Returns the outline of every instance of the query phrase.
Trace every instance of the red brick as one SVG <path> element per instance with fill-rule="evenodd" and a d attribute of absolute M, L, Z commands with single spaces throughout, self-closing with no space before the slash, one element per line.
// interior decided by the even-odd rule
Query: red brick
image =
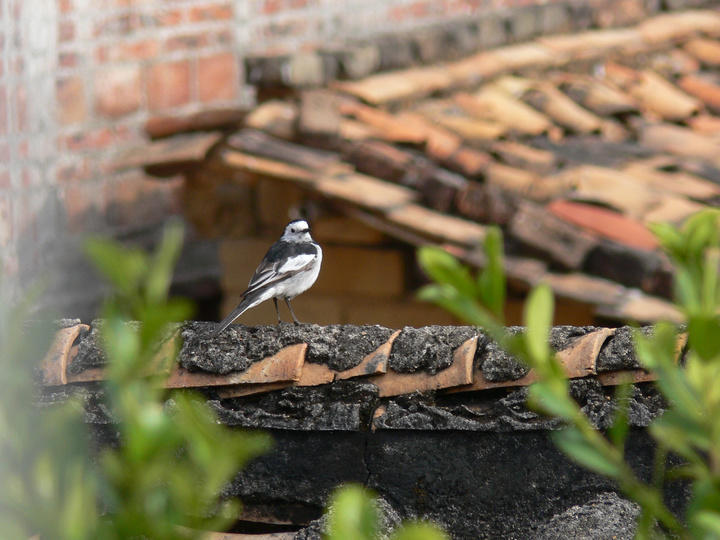
<path fill-rule="evenodd" d="M 62 68 L 71 68 L 76 67 L 79 63 L 79 58 L 77 54 L 72 52 L 60 52 L 58 58 L 59 66 Z"/>
<path fill-rule="evenodd" d="M 165 219 L 168 214 L 180 213 L 180 191 L 184 180 L 180 177 L 161 182 L 148 178 L 141 174 L 132 173 L 105 183 L 103 187 L 105 197 L 107 222 L 112 226 L 123 226 L 156 223 Z"/>
<path fill-rule="evenodd" d="M 5 85 L 0 85 L 0 134 L 6 134 L 8 131 L 7 98 L 7 91 Z"/>
<path fill-rule="evenodd" d="M 56 178 L 59 183 L 68 183 L 79 182 L 90 179 L 93 174 L 92 164 L 90 159 L 86 157 L 73 156 L 70 160 L 60 164 L 57 167 L 56 174 Z"/>
<path fill-rule="evenodd" d="M 226 2 L 222 2 L 193 7 L 189 10 L 189 18 L 191 22 L 222 20 L 230 20 L 233 16 L 232 6 Z"/>
<path fill-rule="evenodd" d="M 60 13 L 65 14 L 66 14 L 70 13 L 73 9 L 72 0 L 58 0 L 58 6 Z"/>
<path fill-rule="evenodd" d="M 155 15 L 155 21 L 158 26 L 165 26 L 163 27 L 179 25 L 183 21 L 183 10 L 166 10 L 168 11 L 163 11 Z"/>
<path fill-rule="evenodd" d="M 205 102 L 225 100 L 230 100 L 236 97 L 239 79 L 236 59 L 232 53 L 223 53 L 212 56 L 198 59 L 198 73 L 197 77 L 198 83 L 199 99 Z"/>
<path fill-rule="evenodd" d="M 21 133 L 26 131 L 28 127 L 27 108 L 27 91 L 24 85 L 16 85 L 13 94 L 13 103 L 15 114 L 15 121 L 14 128 L 17 133 Z"/>
<path fill-rule="evenodd" d="M 291 9 L 299 9 L 305 7 L 309 4 L 308 0 L 265 0 L 262 7 L 262 13 L 269 14 Z"/>
<path fill-rule="evenodd" d="M 73 40 L 75 36 L 75 24 L 71 21 L 61 21 L 58 25 L 58 42 L 65 42 Z"/>
<path fill-rule="evenodd" d="M 62 125 L 66 125 L 78 123 L 84 121 L 86 117 L 85 94 L 84 84 L 82 78 L 78 76 L 58 80 L 56 84 L 56 93 L 58 117 L 59 121 Z"/>
<path fill-rule="evenodd" d="M 151 110 L 155 110 L 174 107 L 187 103 L 190 99 L 190 64 L 186 59 L 185 61 L 162 63 L 154 65 L 149 68 L 147 85 L 148 99 L 148 105 Z"/>
<path fill-rule="evenodd" d="M 62 201 L 67 219 L 69 230 L 74 232 L 88 230 L 91 223 L 97 219 L 97 216 L 102 216 L 105 212 L 105 206 L 103 198 L 104 193 L 100 188 L 101 186 L 91 182 L 85 182 L 81 183 L 67 183 L 62 191 Z"/>
<path fill-rule="evenodd" d="M 145 39 L 127 43 L 116 43 L 100 47 L 97 52 L 98 60 L 102 62 L 115 62 L 144 60 L 155 57 L 158 53 L 159 49 L 159 42 L 155 39 Z"/>
<path fill-rule="evenodd" d="M 0 167 L 0 189 L 10 189 L 11 185 L 11 178 L 9 170 L 5 167 Z M 9 155 L 7 159 L 9 160 Z"/>
<path fill-rule="evenodd" d="M 102 150 L 114 145 L 132 140 L 133 134 L 126 126 L 120 126 L 116 125 L 112 127 L 106 127 L 93 130 L 87 130 L 67 136 L 62 141 L 63 147 L 73 151 Z"/>
<path fill-rule="evenodd" d="M 9 195 L 0 195 L 0 246 L 5 247 L 9 245 L 12 239 L 13 234 L 12 213 L 12 201 Z"/>
<path fill-rule="evenodd" d="M 95 75 L 95 109 L 99 114 L 111 118 L 117 118 L 133 112 L 139 109 L 142 99 L 141 79 L 139 66 L 134 65 L 113 68 L 99 72 Z"/>
<path fill-rule="evenodd" d="M 164 51 L 171 52 L 182 50 L 192 50 L 207 46 L 210 42 L 210 34 L 207 32 L 196 33 L 179 35 L 168 38 L 163 47 Z"/>

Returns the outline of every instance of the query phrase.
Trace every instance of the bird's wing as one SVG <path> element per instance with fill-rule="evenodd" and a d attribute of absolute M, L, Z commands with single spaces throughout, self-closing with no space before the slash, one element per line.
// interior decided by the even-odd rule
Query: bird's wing
<path fill-rule="evenodd" d="M 248 294 L 260 288 L 282 280 L 293 275 L 303 271 L 311 266 L 316 257 L 317 253 L 301 252 L 297 252 L 284 259 L 272 260 L 267 258 L 259 265 L 249 283 L 248 288 L 244 294 Z"/>

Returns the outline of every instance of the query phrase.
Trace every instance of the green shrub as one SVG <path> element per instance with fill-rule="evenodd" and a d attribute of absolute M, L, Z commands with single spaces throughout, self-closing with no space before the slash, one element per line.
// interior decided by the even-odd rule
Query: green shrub
<path fill-rule="evenodd" d="M 148 376 L 148 371 L 161 372 L 175 360 L 178 345 L 172 337 L 176 324 L 191 315 L 188 302 L 167 298 L 173 268 L 182 244 L 182 230 L 178 224 L 167 227 L 160 245 L 152 256 L 99 239 L 89 243 L 87 249 L 92 260 L 113 286 L 113 293 L 103 308 L 102 342 L 108 359 L 106 393 L 121 441 L 120 448 L 102 450 L 95 463 L 91 463 L 81 404 L 73 400 L 47 411 L 35 407 L 31 368 L 47 349 L 47 341 L 22 336 L 23 311 L 3 312 L 0 327 L 0 367 L 5 378 L 0 403 L 0 515 L 0 538 L 27 538 L 36 534 L 43 539 L 149 538 L 156 539 L 200 538 L 202 530 L 221 530 L 238 517 L 238 502 L 217 500 L 219 492 L 243 464 L 269 447 L 268 436 L 234 431 L 221 426 L 205 402 L 186 391 L 167 392 L 163 385 L 164 375 Z M 140 321 L 139 325 L 127 324 L 132 320 Z"/>
<path fill-rule="evenodd" d="M 505 295 L 505 280 L 502 268 L 502 238 L 499 229 L 490 229 L 485 240 L 486 265 L 477 277 L 445 251 L 437 248 L 421 248 L 418 253 L 419 264 L 434 282 L 418 292 L 421 299 L 438 304 L 469 323 L 480 327 L 510 352 L 536 370 L 540 381 L 530 386 L 529 403 L 537 409 L 565 420 L 568 428 L 552 434 L 556 444 L 574 460 L 593 471 L 613 478 L 628 496 L 640 504 L 642 510 L 637 531 L 638 538 L 649 538 L 663 531 L 682 537 L 705 538 L 720 536 L 720 289 L 718 277 L 720 266 L 720 211 L 708 210 L 689 218 L 680 230 L 664 224 L 654 226 L 653 231 L 673 262 L 675 269 L 675 299 L 687 322 L 688 343 L 684 365 L 677 362 L 678 327 L 667 323 L 658 323 L 649 337 L 635 331 L 634 338 L 637 355 L 644 368 L 657 375 L 657 386 L 669 404 L 664 414 L 653 422 L 649 430 L 657 445 L 655 477 L 649 484 L 640 480 L 624 460 L 624 447 L 628 432 L 627 411 L 622 404 L 627 402 L 628 386 L 619 387 L 618 409 L 612 427 L 605 433 L 596 430 L 569 394 L 569 386 L 563 370 L 548 344 L 555 300 L 548 285 L 539 285 L 529 294 L 524 311 L 525 332 L 510 337 L 504 333 L 502 311 Z M 663 483 L 680 478 L 690 480 L 693 493 L 683 522 L 664 505 L 662 490 Z M 685 465 L 667 470 L 665 466 L 668 450 L 684 458 Z"/>

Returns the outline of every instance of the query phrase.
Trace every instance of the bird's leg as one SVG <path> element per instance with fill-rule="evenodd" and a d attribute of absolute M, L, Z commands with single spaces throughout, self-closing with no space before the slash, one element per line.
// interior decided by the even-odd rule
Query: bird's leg
<path fill-rule="evenodd" d="M 278 320 L 278 324 L 279 326 L 282 322 L 280 316 L 278 302 L 277 298 L 273 298 L 273 300 L 277 316 Z"/>
<path fill-rule="evenodd" d="M 294 321 L 294 324 L 297 325 L 301 324 L 299 320 L 297 318 L 295 314 L 288 298 L 286 296 L 285 301 L 289 309 L 291 314 Z"/>

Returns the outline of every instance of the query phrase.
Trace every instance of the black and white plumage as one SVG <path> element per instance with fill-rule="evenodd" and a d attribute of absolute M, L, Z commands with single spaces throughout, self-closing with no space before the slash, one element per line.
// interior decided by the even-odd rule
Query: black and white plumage
<path fill-rule="evenodd" d="M 318 277 L 322 260 L 322 249 L 312 238 L 307 220 L 294 220 L 287 224 L 280 239 L 270 247 L 251 279 L 247 289 L 242 295 L 240 303 L 220 324 L 215 333 L 217 335 L 227 328 L 234 320 L 247 310 L 269 299 L 273 299 L 279 323 L 281 322 L 278 305 L 278 298 L 285 300 L 295 323 L 300 324 L 289 301 L 310 288 Z"/>

